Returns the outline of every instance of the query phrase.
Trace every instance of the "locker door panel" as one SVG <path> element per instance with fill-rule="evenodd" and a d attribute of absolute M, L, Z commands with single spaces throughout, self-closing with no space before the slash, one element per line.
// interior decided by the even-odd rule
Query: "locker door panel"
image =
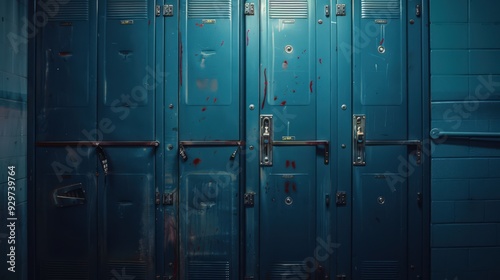
<path fill-rule="evenodd" d="M 233 160 L 229 159 L 235 148 L 231 147 L 220 147 L 216 148 L 191 148 L 186 150 L 189 156 L 189 160 L 181 163 L 180 168 L 181 174 L 179 192 L 180 262 L 180 279 L 238 279 L 238 271 L 239 267 L 238 254 L 239 243 L 238 239 L 239 231 L 240 180 L 239 155 Z"/>
<path fill-rule="evenodd" d="M 153 1 L 141 0 L 128 1 L 126 6 L 123 1 L 112 0 L 103 3 L 101 7 L 105 10 L 105 16 L 101 16 L 100 28 L 103 35 L 101 37 L 99 59 L 100 71 L 98 116 L 100 121 L 107 120 L 112 124 L 109 129 L 102 129 L 104 140 L 149 140 L 154 139 L 155 95 L 155 90 L 163 76 L 160 65 L 156 65 L 154 61 L 155 42 L 154 29 L 155 18 Z"/>
<path fill-rule="evenodd" d="M 240 33 L 239 26 L 241 6 L 238 1 L 219 0 L 211 1 L 209 5 L 205 1 L 189 0 L 181 4 L 181 41 L 180 45 L 181 59 L 179 71 L 181 88 L 179 98 L 180 114 L 179 123 L 180 129 L 179 133 L 182 140 L 190 140 L 239 139 L 240 109 Z"/>
<path fill-rule="evenodd" d="M 102 218 L 100 222 L 103 244 L 103 266 L 105 278 L 110 279 L 117 275 L 122 275 L 123 271 L 136 279 L 150 279 L 154 278 L 155 234 L 155 161 L 153 148 L 126 148 L 110 147 L 104 149 L 108 160 L 109 174 L 105 177 L 102 190 L 103 202 L 99 210 Z"/>
<path fill-rule="evenodd" d="M 40 39 L 37 51 L 37 90 L 35 94 L 36 102 L 36 116 L 38 124 L 36 132 L 38 141 L 60 140 L 92 140 L 83 131 L 92 131 L 95 126 L 95 74 L 96 62 L 95 58 L 96 52 L 95 43 L 96 39 L 95 25 L 91 24 L 93 4 L 84 0 L 79 1 L 73 1 L 61 7 L 58 13 L 49 18 L 47 25 L 40 29 Z"/>
<path fill-rule="evenodd" d="M 97 239 L 95 234 L 96 226 L 96 207 L 97 201 L 96 197 L 97 183 L 95 175 L 95 156 L 92 149 L 86 148 L 73 149 L 69 148 L 37 148 L 36 174 L 38 181 L 36 192 L 37 205 L 36 220 L 37 233 L 36 238 L 36 256 L 39 279 L 95 279 L 95 266 L 94 262 L 97 257 L 96 245 Z"/>
<path fill-rule="evenodd" d="M 367 152 L 367 165 L 362 169 L 356 169 L 354 175 L 357 179 L 353 188 L 353 215 L 354 219 L 353 226 L 353 245 L 354 279 L 405 279 L 407 263 L 407 221 L 408 217 L 407 204 L 408 187 L 407 182 L 402 182 L 394 179 L 399 177 L 402 168 L 398 159 L 402 155 L 407 154 L 407 147 L 371 147 Z M 383 162 L 377 159 L 381 158 L 386 158 Z M 397 160 L 387 160 L 393 158 Z"/>
<path fill-rule="evenodd" d="M 321 236 L 318 230 L 318 217 L 326 211 L 324 204 L 318 203 L 318 198 L 327 186 L 318 182 L 319 164 L 323 165 L 324 146 L 307 146 L 306 142 L 319 139 L 322 134 L 328 141 L 327 133 L 320 128 L 317 117 L 327 113 L 318 108 L 319 102 L 329 102 L 329 96 L 320 97 L 320 93 L 317 89 L 318 74 L 316 68 L 319 63 L 316 43 L 315 1 L 281 1 L 269 0 L 262 4 L 260 48 L 260 89 L 261 143 L 272 143 L 272 164 L 266 164 L 261 157 L 260 176 L 260 212 L 259 279 L 296 279 L 316 279 L 319 272 L 318 265 L 325 266 L 315 261 L 307 263 L 314 254 L 317 238 Z M 262 142 L 262 132 L 267 130 L 261 119 L 272 116 L 272 121 L 269 126 L 270 140 Z M 260 153 L 265 150 L 261 144 Z M 279 146 L 288 144 L 292 146 Z"/>

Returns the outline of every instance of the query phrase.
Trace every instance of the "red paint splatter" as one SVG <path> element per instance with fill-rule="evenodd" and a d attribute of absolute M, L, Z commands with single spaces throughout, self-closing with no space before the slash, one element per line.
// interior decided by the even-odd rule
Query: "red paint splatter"
<path fill-rule="evenodd" d="M 295 161 L 292 161 L 291 164 L 293 169 L 297 168 L 296 167 L 296 165 Z"/>
<path fill-rule="evenodd" d="M 288 160 L 286 160 L 286 165 L 285 163 L 286 167 L 287 169 L 290 165 L 290 161 Z"/>
<path fill-rule="evenodd" d="M 217 98 L 214 98 L 213 102 L 216 103 L 217 102 Z"/>
<path fill-rule="evenodd" d="M 224 41 L 222 41 L 220 45 L 221 46 L 223 46 L 224 45 Z"/>
<path fill-rule="evenodd" d="M 310 81 L 309 87 L 311 94 L 313 91 L 313 81 Z"/>
<path fill-rule="evenodd" d="M 200 110 L 204 112 L 205 110 L 206 112 L 206 109 L 208 108 L 204 107 Z"/>
<path fill-rule="evenodd" d="M 199 158 L 195 158 L 193 161 L 193 163 L 195 166 L 199 164 L 200 162 L 201 164 L 201 159 Z"/>
<path fill-rule="evenodd" d="M 268 83 L 267 78 L 267 70 L 265 67 L 264 72 L 264 98 L 263 98 L 261 107 L 263 110 L 265 105 L 267 94 L 267 87 Z"/>
<path fill-rule="evenodd" d="M 382 45 L 384 42 L 384 38 L 382 38 L 379 44 Z"/>
<path fill-rule="evenodd" d="M 247 30 L 246 35 L 246 44 L 248 47 L 249 43 L 249 34 L 250 30 Z"/>
<path fill-rule="evenodd" d="M 205 25 L 203 23 L 199 24 L 201 23 L 196 23 L 195 25 L 201 28 Z"/>
<path fill-rule="evenodd" d="M 276 96 L 272 99 L 277 100 L 277 97 Z"/>
<path fill-rule="evenodd" d="M 297 191 L 296 183 L 293 183 L 292 186 L 293 191 Z"/>
<path fill-rule="evenodd" d="M 290 183 L 291 182 L 287 181 L 285 183 L 285 193 L 289 193 L 289 189 Z"/>
<path fill-rule="evenodd" d="M 285 61 L 282 63 L 282 67 L 285 71 L 288 67 L 288 63 L 287 60 L 283 60 Z"/>
<path fill-rule="evenodd" d="M 322 58 L 319 58 L 319 63 L 322 64 Z"/>
<path fill-rule="evenodd" d="M 281 106 L 285 106 L 286 105 L 286 101 L 282 101 L 280 104 Z"/>

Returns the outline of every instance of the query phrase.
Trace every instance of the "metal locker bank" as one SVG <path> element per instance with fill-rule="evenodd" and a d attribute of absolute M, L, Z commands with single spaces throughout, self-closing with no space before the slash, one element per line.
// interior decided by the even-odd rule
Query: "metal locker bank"
<path fill-rule="evenodd" d="M 0 228 L 0 279 L 31 280 L 175 280 L 304 280 L 308 279 L 363 280 L 431 279 L 435 280 L 500 279 L 500 36 L 500 3 L 484 0 L 247 0 L 25 0 L 0 2 L 0 190 L 0 219 L 6 224 Z"/>

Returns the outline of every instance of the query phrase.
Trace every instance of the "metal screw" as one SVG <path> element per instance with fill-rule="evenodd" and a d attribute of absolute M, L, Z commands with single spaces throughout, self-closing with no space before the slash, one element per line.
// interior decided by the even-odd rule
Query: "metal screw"
<path fill-rule="evenodd" d="M 290 205 L 293 203 L 293 199 L 290 197 L 286 197 L 285 200 L 285 204 Z"/>
<path fill-rule="evenodd" d="M 168 144 L 167 146 L 167 150 L 172 150 L 173 149 L 173 145 L 172 144 Z"/>
<path fill-rule="evenodd" d="M 323 22 L 322 19 L 319 19 L 318 22 L 320 24 L 324 23 Z"/>
<path fill-rule="evenodd" d="M 254 110 L 255 107 L 254 104 L 250 104 L 249 107 L 250 110 Z"/>
<path fill-rule="evenodd" d="M 409 23 L 413 25 L 415 22 L 413 19 L 410 19 Z"/>
<path fill-rule="evenodd" d="M 346 144 L 341 144 L 341 148 L 344 149 L 346 148 Z"/>
<path fill-rule="evenodd" d="M 250 145 L 249 148 L 250 150 L 254 150 L 254 146 L 252 145 Z"/>
<path fill-rule="evenodd" d="M 342 104 L 341 107 L 342 110 L 346 110 L 347 109 L 347 105 L 346 104 Z"/>
<path fill-rule="evenodd" d="M 172 104 L 170 104 L 167 106 L 171 109 L 175 108 L 174 107 L 174 105 Z"/>

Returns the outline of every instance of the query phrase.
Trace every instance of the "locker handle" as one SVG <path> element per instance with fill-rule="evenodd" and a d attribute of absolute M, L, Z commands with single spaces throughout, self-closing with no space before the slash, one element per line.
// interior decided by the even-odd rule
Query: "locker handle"
<path fill-rule="evenodd" d="M 445 131 L 441 131 L 441 130 L 437 128 L 433 128 L 430 132 L 430 137 L 433 139 L 437 139 L 441 137 L 450 137 L 461 138 L 465 137 L 482 138 L 500 138 L 500 132 L 467 132 Z"/>
<path fill-rule="evenodd" d="M 53 195 L 54 205 L 58 207 L 66 207 L 84 204 L 86 200 L 85 196 L 85 192 L 81 183 L 74 184 L 58 188 L 53 191 Z"/>
<path fill-rule="evenodd" d="M 236 140 L 211 140 L 207 141 L 180 141 L 179 144 L 179 155 L 183 161 L 187 161 L 188 157 L 185 147 L 215 147 L 220 146 L 218 147 L 229 146 L 237 146 L 237 149 L 231 154 L 229 158 L 231 161 L 235 159 L 240 147 L 244 146 L 244 141 Z"/>
<path fill-rule="evenodd" d="M 272 146 L 317 146 L 315 147 L 323 146 L 324 148 L 324 154 L 323 152 L 324 160 L 324 164 L 327 165 L 329 164 L 329 141 L 325 140 L 307 140 L 305 141 L 272 141 Z"/>

